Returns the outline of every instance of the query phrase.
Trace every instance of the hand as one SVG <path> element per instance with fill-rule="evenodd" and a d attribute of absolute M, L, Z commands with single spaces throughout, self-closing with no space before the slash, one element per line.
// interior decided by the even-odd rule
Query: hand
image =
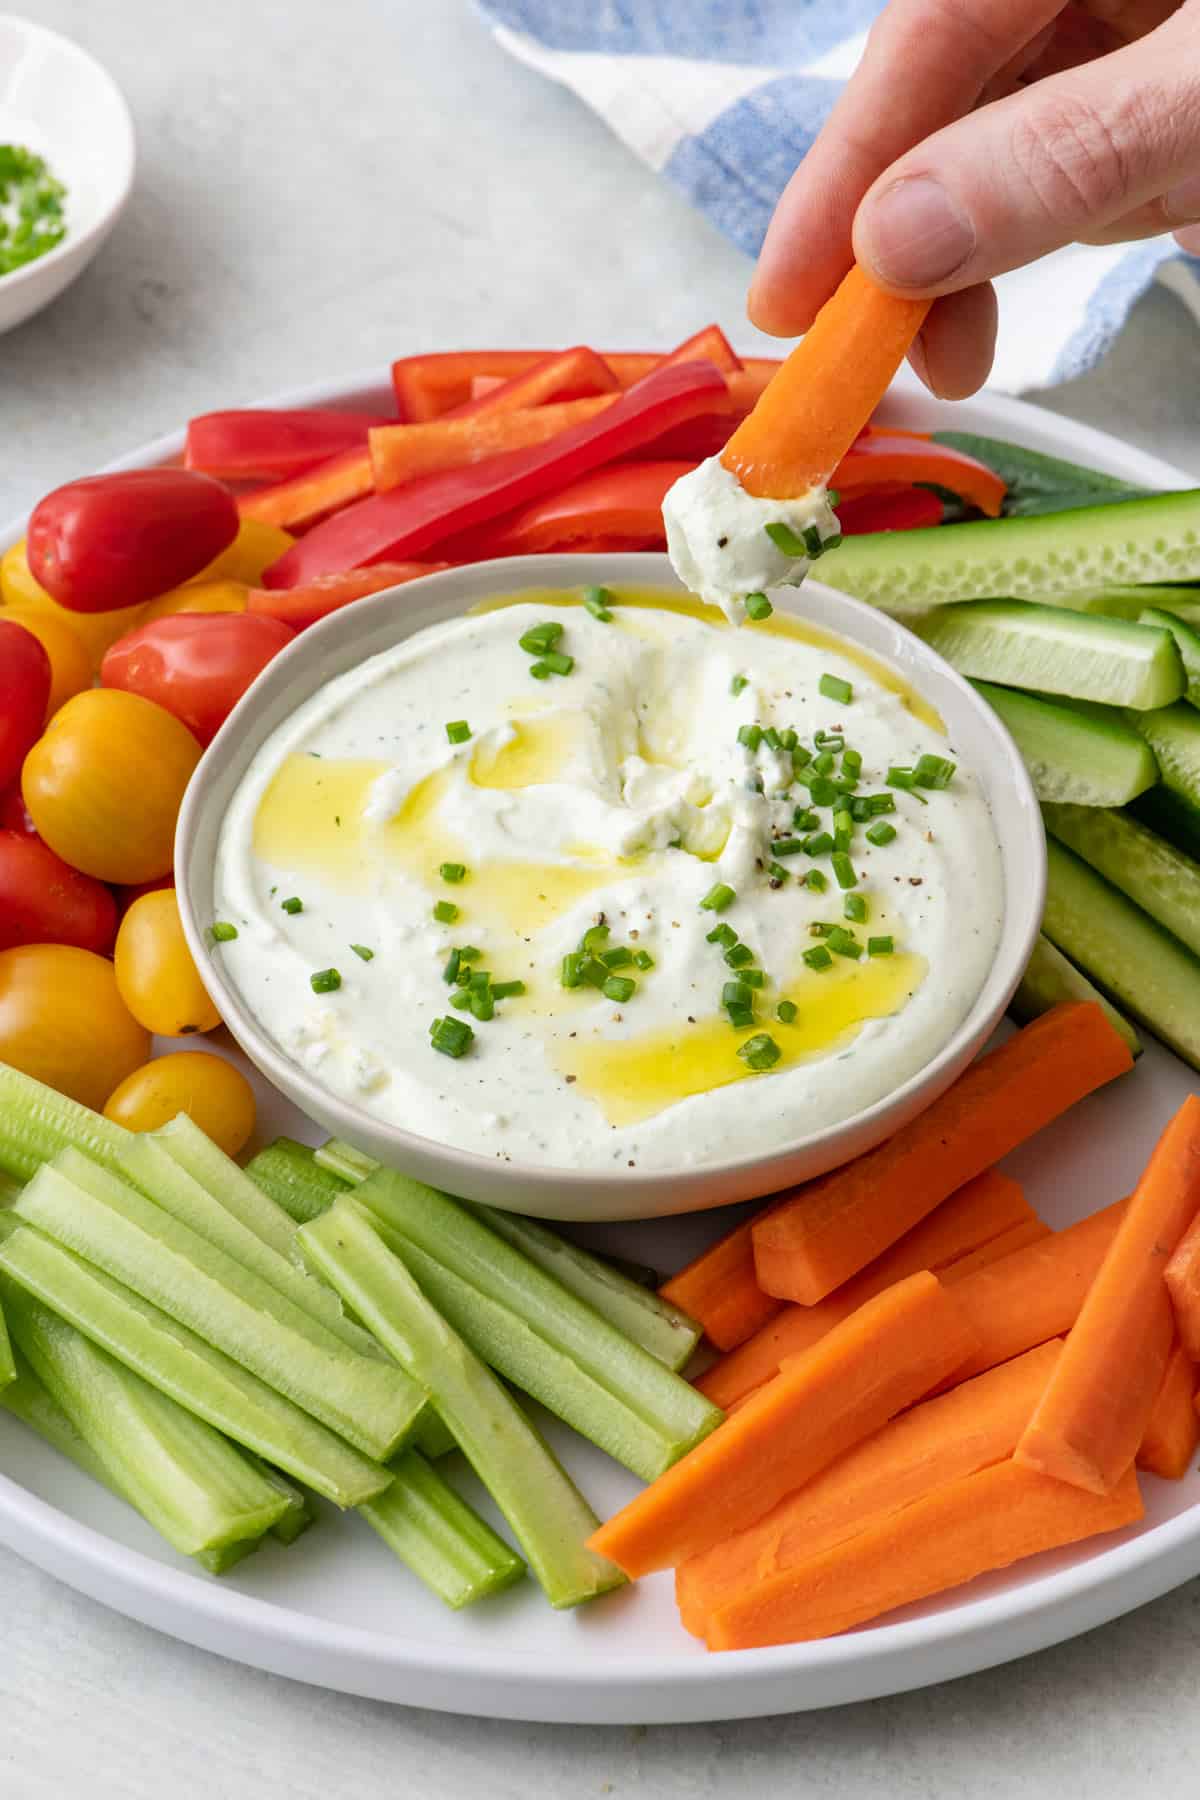
<path fill-rule="evenodd" d="M 752 321 L 775 336 L 802 333 L 855 258 L 885 288 L 908 295 L 939 295 L 910 360 L 932 392 L 958 399 L 980 387 L 990 370 L 996 327 L 996 300 L 988 280 L 1075 240 L 1104 245 L 1173 231 L 1182 248 L 1200 254 L 1200 0 L 1090 0 L 1063 8 L 1060 0 L 892 0 L 871 31 L 863 60 L 779 202 L 763 246 L 748 302 Z"/>

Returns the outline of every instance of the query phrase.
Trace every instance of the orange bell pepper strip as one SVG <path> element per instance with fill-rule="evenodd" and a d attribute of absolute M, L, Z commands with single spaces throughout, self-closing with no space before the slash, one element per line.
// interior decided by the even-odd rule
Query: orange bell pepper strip
<path fill-rule="evenodd" d="M 616 392 L 620 384 L 601 356 L 586 346 L 576 346 L 550 355 L 504 382 L 490 392 L 459 404 L 441 417 L 457 418 L 535 408 L 551 402 L 562 402 Z"/>
<path fill-rule="evenodd" d="M 519 409 L 452 413 L 422 424 L 390 424 L 370 433 L 369 442 L 376 491 L 382 492 L 423 475 L 479 462 L 490 456 L 544 442 L 572 426 L 593 418 L 615 402 L 616 393 Z"/>
<path fill-rule="evenodd" d="M 289 530 L 298 530 L 372 493 L 374 484 L 370 453 L 365 440 L 362 446 L 341 452 L 287 479 L 239 496 L 237 504 L 241 519 L 252 519 Z"/>

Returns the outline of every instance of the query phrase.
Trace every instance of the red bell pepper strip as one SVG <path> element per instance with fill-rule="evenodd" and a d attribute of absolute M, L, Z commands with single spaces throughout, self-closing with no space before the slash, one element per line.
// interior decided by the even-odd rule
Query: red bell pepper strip
<path fill-rule="evenodd" d="M 943 505 L 937 495 L 928 489 L 919 487 L 892 487 L 841 497 L 835 509 L 843 535 L 855 535 L 883 531 L 912 529 L 940 525 L 943 518 Z"/>
<path fill-rule="evenodd" d="M 369 441 L 376 491 L 382 492 L 423 475 L 479 462 L 490 456 L 544 442 L 572 426 L 596 416 L 616 403 L 616 393 L 508 411 L 449 414 L 422 424 L 391 425 L 371 431 Z"/>
<path fill-rule="evenodd" d="M 615 376 L 601 357 L 585 346 L 577 346 L 549 356 L 485 394 L 460 403 L 441 416 L 455 418 L 534 408 L 550 402 L 561 402 L 616 392 L 619 385 Z"/>
<path fill-rule="evenodd" d="M 696 466 L 690 461 L 637 461 L 605 466 L 589 473 L 567 487 L 532 502 L 503 519 L 438 546 L 453 561 L 538 553 L 563 547 L 575 540 L 605 540 L 617 537 L 637 540 L 639 544 L 659 545 L 665 541 L 662 513 L 663 498 L 676 480 Z"/>
<path fill-rule="evenodd" d="M 743 373 L 743 364 L 719 326 L 713 323 L 684 340 L 662 359 L 658 366 L 662 367 L 695 360 L 709 360 L 725 374 Z"/>
<path fill-rule="evenodd" d="M 958 451 L 906 434 L 872 429 L 858 438 L 831 478 L 830 485 L 843 495 L 879 487 L 924 483 L 933 484 L 949 490 L 990 517 L 998 517 L 1007 488 L 1003 480 L 983 463 Z"/>
<path fill-rule="evenodd" d="M 725 380 L 710 363 L 685 363 L 656 372 L 625 393 L 608 410 L 539 446 L 508 453 L 469 467 L 436 473 L 354 504 L 315 528 L 266 570 L 262 583 L 269 588 L 294 587 L 318 576 L 383 561 L 410 558 L 440 541 L 557 490 L 592 470 L 629 453 L 679 422 L 726 404 Z"/>
<path fill-rule="evenodd" d="M 251 589 L 247 597 L 246 613 L 275 620 L 295 630 L 301 630 L 347 605 L 367 596 L 441 570 L 451 565 L 444 562 L 377 563 L 366 569 L 319 577 L 305 585 L 283 590 Z"/>
<path fill-rule="evenodd" d="M 240 496 L 237 503 L 240 515 L 291 530 L 297 530 L 372 493 L 374 482 L 370 451 L 365 442 L 361 447 L 344 451 L 285 480 Z"/>
<path fill-rule="evenodd" d="M 185 449 L 185 467 L 229 480 L 251 479 L 273 482 L 366 443 L 370 428 L 396 422 L 383 415 L 341 411 L 252 409 L 221 411 L 195 417 L 188 424 Z"/>

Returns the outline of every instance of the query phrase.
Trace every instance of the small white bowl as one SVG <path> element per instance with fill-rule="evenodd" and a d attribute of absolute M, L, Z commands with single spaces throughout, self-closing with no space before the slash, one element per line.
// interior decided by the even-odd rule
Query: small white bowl
<path fill-rule="evenodd" d="M 382 1121 L 334 1094 L 281 1051 L 222 973 L 204 931 L 213 914 L 213 873 L 219 832 L 229 801 L 256 753 L 273 731 L 325 683 L 425 627 L 457 616 L 488 596 L 591 583 L 682 591 L 664 555 L 631 554 L 603 557 L 550 555 L 484 563 L 439 573 L 356 603 L 301 634 L 259 677 L 213 740 L 190 784 L 180 816 L 175 847 L 176 884 L 185 934 L 222 1017 L 249 1058 L 307 1114 L 373 1156 L 437 1187 L 486 1204 L 548 1218 L 606 1220 L 665 1216 L 763 1196 L 815 1176 L 869 1149 L 916 1115 L 950 1084 L 983 1045 L 1005 1010 L 1039 931 L 1045 888 L 1045 847 L 1039 808 L 1026 770 L 1006 729 L 970 686 L 924 643 L 887 616 L 817 582 L 775 592 L 775 604 L 860 646 L 898 670 L 942 714 L 957 752 L 981 776 L 1002 852 L 1005 892 L 1002 935 L 990 974 L 965 1021 L 926 1068 L 857 1116 L 758 1156 L 652 1173 L 565 1169 L 503 1161 L 460 1150 Z"/>
<path fill-rule="evenodd" d="M 0 143 L 20 143 L 45 158 L 52 172 L 65 184 L 67 231 L 62 243 L 27 265 L 0 278 L 0 333 L 10 330 L 49 304 L 80 274 L 108 236 L 124 208 L 133 184 L 136 135 L 124 96 L 106 70 L 74 42 L 42 26 L 12 14 L 0 13 Z"/>

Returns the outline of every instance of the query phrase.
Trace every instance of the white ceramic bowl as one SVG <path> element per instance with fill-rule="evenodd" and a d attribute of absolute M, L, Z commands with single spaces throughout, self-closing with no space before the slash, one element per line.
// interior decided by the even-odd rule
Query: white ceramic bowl
<path fill-rule="evenodd" d="M 125 206 L 132 186 L 135 161 L 134 127 L 125 99 L 109 73 L 77 44 L 46 28 L 15 15 L 0 13 L 0 143 L 19 143 L 42 155 L 67 188 L 67 234 L 58 246 L 26 266 L 0 278 L 0 333 L 10 330 L 50 303 L 80 274 L 108 236 Z"/>
<path fill-rule="evenodd" d="M 207 944 L 205 928 L 213 916 L 212 876 L 219 830 L 231 797 L 259 748 L 283 720 L 325 683 L 424 627 L 453 617 L 490 595 L 589 583 L 680 589 L 665 556 L 641 554 L 610 557 L 542 556 L 449 570 L 360 602 L 300 635 L 254 684 L 213 741 L 189 787 L 180 818 L 176 844 L 176 880 L 185 932 L 221 1014 L 246 1054 L 301 1110 L 379 1159 L 451 1192 L 496 1206 L 562 1219 L 644 1218 L 700 1209 L 772 1193 L 860 1155 L 911 1119 L 949 1085 L 983 1044 L 1007 1006 L 1038 931 L 1044 896 L 1045 852 L 1039 809 L 1021 758 L 997 717 L 944 661 L 903 627 L 870 607 L 811 580 L 801 590 L 778 590 L 774 603 L 865 648 L 900 671 L 942 714 L 957 752 L 982 778 L 1002 851 L 1005 888 L 1002 936 L 991 971 L 967 1018 L 932 1061 L 893 1092 L 850 1120 L 787 1142 L 769 1154 L 651 1173 L 550 1168 L 467 1153 L 379 1119 L 334 1094 L 283 1052 L 246 1006 Z"/>

